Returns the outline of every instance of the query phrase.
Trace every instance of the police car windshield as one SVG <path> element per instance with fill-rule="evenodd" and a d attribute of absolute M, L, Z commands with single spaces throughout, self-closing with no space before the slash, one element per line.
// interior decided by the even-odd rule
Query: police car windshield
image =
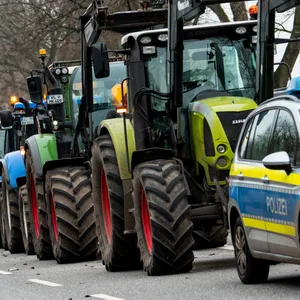
<path fill-rule="evenodd" d="M 255 71 L 256 67 L 255 56 L 255 46 L 246 38 L 235 39 L 233 40 L 225 36 L 221 37 L 216 37 L 201 39 L 190 39 L 184 41 L 183 74 L 183 97 L 185 108 L 197 94 L 206 89 L 213 89 L 217 91 L 228 92 L 229 95 L 254 98 L 255 92 Z M 157 47 L 156 54 L 147 58 L 146 65 L 148 84 L 149 87 L 160 92 L 167 92 L 168 88 L 167 49 L 166 47 Z"/>

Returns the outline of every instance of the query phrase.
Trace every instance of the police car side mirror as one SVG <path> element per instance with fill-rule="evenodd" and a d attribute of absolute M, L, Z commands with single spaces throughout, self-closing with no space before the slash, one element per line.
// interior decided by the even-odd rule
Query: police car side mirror
<path fill-rule="evenodd" d="M 291 163 L 289 155 L 284 151 L 280 151 L 282 152 L 277 152 L 267 155 L 262 161 L 263 165 L 267 168 L 273 170 L 285 170 L 288 176 L 292 171 Z"/>

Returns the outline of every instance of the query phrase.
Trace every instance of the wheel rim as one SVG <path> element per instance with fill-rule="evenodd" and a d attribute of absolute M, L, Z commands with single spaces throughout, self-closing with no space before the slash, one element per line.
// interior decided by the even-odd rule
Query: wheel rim
<path fill-rule="evenodd" d="M 54 202 L 52 194 L 51 196 L 51 211 L 52 225 L 54 236 L 56 240 L 57 242 L 58 240 L 58 229 L 56 215 Z"/>
<path fill-rule="evenodd" d="M 7 214 L 8 220 L 9 230 L 11 230 L 11 217 L 10 204 L 9 197 L 8 188 L 6 185 L 6 200 Z"/>
<path fill-rule="evenodd" d="M 150 254 L 152 253 L 152 246 L 153 248 L 152 241 L 152 232 L 150 216 L 148 206 L 146 197 L 144 189 L 142 189 L 141 194 L 141 215 L 143 227 L 143 230 L 147 247 Z"/>
<path fill-rule="evenodd" d="M 35 233 L 38 238 L 40 234 L 39 224 L 38 209 L 36 191 L 33 176 L 33 174 L 31 174 L 30 183 L 30 188 L 31 201 L 33 220 Z"/>
<path fill-rule="evenodd" d="M 106 232 L 106 236 L 109 244 L 111 244 L 112 236 L 112 224 L 110 206 L 109 196 L 107 183 L 106 176 L 104 169 L 102 169 L 101 172 L 101 179 L 100 177 L 101 183 L 101 202 L 103 215 L 105 232 Z"/>
<path fill-rule="evenodd" d="M 28 239 L 28 231 L 27 222 L 26 213 L 24 199 L 22 199 L 22 208 L 23 212 L 22 210 L 23 220 L 24 231 L 25 233 L 26 239 Z"/>
<path fill-rule="evenodd" d="M 238 225 L 235 236 L 235 240 L 236 256 L 237 264 L 240 274 L 244 275 L 246 271 L 247 266 L 245 249 L 246 243 L 244 232 L 240 225 L 239 227 Z"/>

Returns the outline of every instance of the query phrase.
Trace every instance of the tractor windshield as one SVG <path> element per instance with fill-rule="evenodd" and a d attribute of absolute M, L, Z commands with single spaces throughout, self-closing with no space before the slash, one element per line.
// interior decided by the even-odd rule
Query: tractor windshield
<path fill-rule="evenodd" d="M 228 93 L 228 95 L 246 97 L 254 99 L 255 93 L 255 70 L 256 66 L 255 57 L 255 47 L 245 38 L 232 40 L 227 37 L 214 37 L 200 40 L 196 39 L 184 40 L 183 77 L 183 94 L 184 108 L 194 99 L 197 99 L 197 95 L 203 91 L 208 90 L 222 91 Z M 156 47 L 156 54 L 147 58 L 146 67 L 148 86 L 153 89 L 163 92 L 167 92 L 168 88 L 167 84 L 168 80 L 167 55 L 167 47 Z M 163 106 L 156 103 L 159 107 Z M 162 110 L 157 107 L 155 109 Z"/>
<path fill-rule="evenodd" d="M 123 61 L 117 62 L 110 63 L 110 76 L 106 78 L 99 79 L 93 78 L 93 84 L 94 106 L 93 119 L 94 127 L 99 125 L 102 120 L 106 118 L 107 114 L 111 111 L 115 111 L 115 107 L 113 102 L 112 93 L 112 88 L 116 83 L 120 83 L 126 76 L 126 69 Z M 75 122 L 77 122 L 79 107 L 81 102 L 82 92 L 81 68 L 76 69 L 73 81 L 71 81 L 71 85 L 73 108 L 73 113 L 75 117 Z"/>

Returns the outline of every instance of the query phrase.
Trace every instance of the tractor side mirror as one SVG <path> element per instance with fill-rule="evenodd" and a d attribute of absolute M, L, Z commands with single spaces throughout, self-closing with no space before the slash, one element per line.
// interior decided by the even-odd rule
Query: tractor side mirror
<path fill-rule="evenodd" d="M 12 114 L 13 113 L 9 110 L 1 110 L 0 113 L 1 127 L 5 128 L 7 127 L 11 127 L 13 124 L 14 120 Z"/>
<path fill-rule="evenodd" d="M 91 48 L 93 63 L 94 74 L 96 78 L 105 78 L 109 76 L 110 74 L 109 61 L 107 47 L 105 43 L 96 43 L 91 46 Z"/>
<path fill-rule="evenodd" d="M 27 83 L 28 89 L 31 99 L 32 102 L 38 104 L 43 103 L 43 102 L 42 81 L 40 76 L 39 75 L 35 75 L 27 78 Z"/>

